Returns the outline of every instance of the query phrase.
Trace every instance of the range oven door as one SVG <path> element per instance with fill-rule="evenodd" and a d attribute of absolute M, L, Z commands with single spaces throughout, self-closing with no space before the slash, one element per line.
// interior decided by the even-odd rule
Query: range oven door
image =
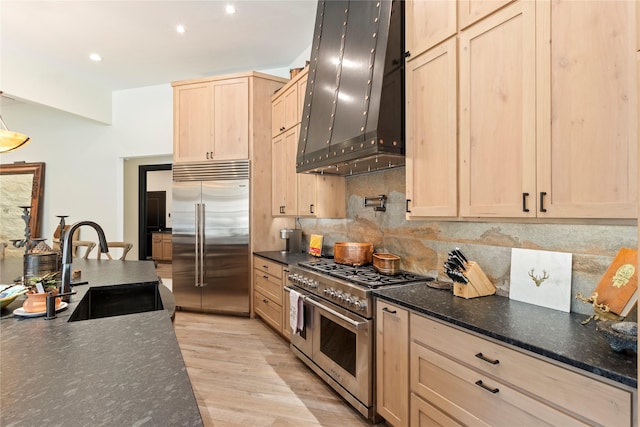
<path fill-rule="evenodd" d="M 373 374 L 372 369 L 373 321 L 359 316 L 327 301 L 314 297 L 308 297 L 304 303 L 313 307 L 312 323 L 313 327 L 313 360 L 319 367 L 347 390 L 362 403 L 369 407 L 373 405 Z"/>

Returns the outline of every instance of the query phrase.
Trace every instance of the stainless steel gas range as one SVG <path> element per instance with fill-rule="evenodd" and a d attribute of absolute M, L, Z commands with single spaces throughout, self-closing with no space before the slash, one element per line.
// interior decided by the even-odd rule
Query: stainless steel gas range
<path fill-rule="evenodd" d="M 291 266 L 288 278 L 288 289 L 296 291 L 302 300 L 304 324 L 291 338 L 291 347 L 295 354 L 322 378 L 358 411 L 372 422 L 378 421 L 375 408 L 374 381 L 375 373 L 374 346 L 375 327 L 372 289 L 402 285 L 407 283 L 432 280 L 430 278 L 405 272 L 394 275 L 379 274 L 372 266 L 354 267 L 338 264 L 327 258 Z"/>

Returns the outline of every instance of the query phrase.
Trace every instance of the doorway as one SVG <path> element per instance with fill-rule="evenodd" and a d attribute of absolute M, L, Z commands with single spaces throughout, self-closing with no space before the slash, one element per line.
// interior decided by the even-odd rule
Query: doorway
<path fill-rule="evenodd" d="M 138 181 L 139 185 L 138 194 L 139 199 L 138 220 L 138 260 L 144 260 L 151 259 L 152 253 L 151 233 L 153 232 L 167 229 L 166 218 L 167 218 L 166 205 L 166 191 L 148 191 L 148 178 L 147 173 L 157 171 L 169 171 L 173 168 L 171 164 L 157 164 L 155 165 L 143 165 L 139 166 L 139 172 Z"/>

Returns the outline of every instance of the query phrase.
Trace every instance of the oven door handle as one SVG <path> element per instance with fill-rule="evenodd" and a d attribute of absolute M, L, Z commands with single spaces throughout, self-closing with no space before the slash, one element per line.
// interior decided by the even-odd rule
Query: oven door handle
<path fill-rule="evenodd" d="M 304 301 L 305 301 L 316 307 L 333 315 L 348 323 L 353 326 L 356 330 L 360 330 L 364 329 L 368 326 L 368 322 L 359 322 L 352 319 L 310 298 L 306 296 L 303 296 Z"/>

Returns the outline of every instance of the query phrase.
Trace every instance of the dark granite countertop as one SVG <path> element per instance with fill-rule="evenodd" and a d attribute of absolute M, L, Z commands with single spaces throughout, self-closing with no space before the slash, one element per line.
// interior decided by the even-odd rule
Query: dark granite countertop
<path fill-rule="evenodd" d="M 88 285 L 78 285 L 73 288 L 75 292 L 67 309 L 58 313 L 55 319 L 45 321 L 43 317 L 21 318 L 11 313 L 21 305 L 25 297 L 20 297 L 0 313 L 0 408 L 0 423 L 3 427 L 43 425 L 60 426 L 143 425 L 167 425 L 202 426 L 202 421 L 171 321 L 175 306 L 172 294 L 166 287 L 160 286 L 164 310 L 67 323 L 68 319 L 90 287 L 136 283 L 158 283 L 153 261 L 74 260 L 73 268 L 82 270 L 81 281 L 88 281 Z M 9 283 L 20 273 L 22 260 L 7 260 L 0 263 L 0 283 Z"/>
<path fill-rule="evenodd" d="M 422 314 L 436 318 L 543 356 L 632 387 L 637 389 L 637 356 L 632 353 L 617 353 L 612 350 L 603 336 L 595 330 L 595 321 L 590 322 L 587 326 L 580 324 L 587 316 L 575 313 L 567 313 L 517 301 L 501 296 L 491 296 L 467 299 L 454 296 L 452 292 L 430 288 L 424 284 L 410 284 L 402 286 L 375 290 L 374 295 L 379 298 L 394 303 Z"/>
<path fill-rule="evenodd" d="M 270 260 L 282 264 L 289 265 L 294 264 L 298 264 L 298 262 L 311 261 L 319 259 L 304 252 L 294 253 L 290 253 L 278 251 L 266 251 L 264 252 L 254 252 L 253 254 Z"/>

